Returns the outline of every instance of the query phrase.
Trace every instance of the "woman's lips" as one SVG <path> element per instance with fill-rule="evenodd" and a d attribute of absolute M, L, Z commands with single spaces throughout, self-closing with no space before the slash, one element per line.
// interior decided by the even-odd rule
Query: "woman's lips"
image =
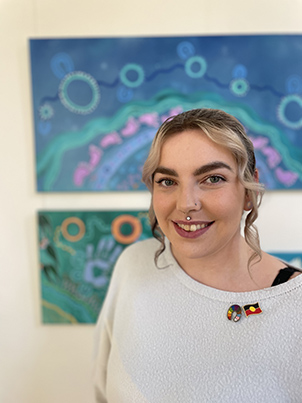
<path fill-rule="evenodd" d="M 187 222 L 182 221 L 178 221 L 176 222 L 172 221 L 175 229 L 178 234 L 183 237 L 188 238 L 195 238 L 205 233 L 211 226 L 214 222 L 215 221 L 209 222 L 193 221 L 189 223 Z"/>

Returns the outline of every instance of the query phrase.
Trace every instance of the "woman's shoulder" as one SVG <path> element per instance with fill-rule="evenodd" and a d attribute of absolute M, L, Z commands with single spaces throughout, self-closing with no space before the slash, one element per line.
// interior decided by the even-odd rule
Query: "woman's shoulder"
<path fill-rule="evenodd" d="M 153 274 L 155 267 L 155 256 L 156 252 L 160 247 L 160 242 L 154 238 L 151 238 L 140 241 L 134 243 L 126 247 L 120 255 L 116 262 L 112 276 L 112 280 L 120 282 L 126 281 L 129 277 L 133 278 L 134 277 L 139 278 L 143 275 L 144 276 L 151 271 Z"/>
<path fill-rule="evenodd" d="M 261 272 L 267 276 L 267 280 L 270 285 L 276 285 L 281 283 L 279 281 L 280 275 L 286 275 L 283 277 L 288 279 L 286 281 L 300 274 L 301 273 L 301 269 L 295 267 L 284 261 L 283 261 L 276 257 L 267 253 L 263 253 L 261 261 Z M 284 280 L 281 281 L 284 282 Z"/>

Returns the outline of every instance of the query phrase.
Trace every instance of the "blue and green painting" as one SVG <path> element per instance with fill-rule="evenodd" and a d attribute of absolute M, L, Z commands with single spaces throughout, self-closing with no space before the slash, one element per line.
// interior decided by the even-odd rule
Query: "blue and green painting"
<path fill-rule="evenodd" d="M 148 238 L 152 236 L 147 213 L 135 211 L 84 211 L 80 212 L 54 211 L 41 211 L 38 213 L 40 262 L 41 276 L 41 294 L 42 322 L 46 324 L 57 323 L 66 324 L 89 323 L 95 323 L 104 300 L 115 262 L 125 247 L 135 242 Z"/>
<path fill-rule="evenodd" d="M 205 107 L 222 109 L 234 115 L 242 122 L 254 144 L 260 177 L 267 189 L 302 189 L 302 35 L 247 35 L 243 36 L 132 37 L 56 39 L 30 39 L 37 187 L 38 191 L 119 191 L 146 190 L 141 181 L 142 167 L 152 140 L 159 125 L 168 117 L 189 109 Z"/>

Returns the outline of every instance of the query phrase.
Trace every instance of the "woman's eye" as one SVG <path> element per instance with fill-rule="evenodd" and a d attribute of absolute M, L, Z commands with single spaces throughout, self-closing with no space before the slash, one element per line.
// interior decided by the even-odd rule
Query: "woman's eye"
<path fill-rule="evenodd" d="M 220 176 L 214 175 L 212 176 L 209 177 L 209 179 L 208 177 L 206 181 L 210 183 L 211 184 L 216 184 L 222 181 L 225 181 L 225 179 Z"/>
<path fill-rule="evenodd" d="M 162 181 L 162 184 L 167 187 L 173 186 L 174 182 L 175 181 L 168 179 L 166 179 Z"/>
<path fill-rule="evenodd" d="M 173 186 L 175 182 L 173 180 L 169 179 L 161 179 L 155 182 L 157 183 L 164 187 L 169 187 Z"/>

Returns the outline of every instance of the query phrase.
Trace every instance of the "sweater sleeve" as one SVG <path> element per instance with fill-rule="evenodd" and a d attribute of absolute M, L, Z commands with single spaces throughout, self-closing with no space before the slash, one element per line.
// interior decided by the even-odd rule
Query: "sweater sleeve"
<path fill-rule="evenodd" d="M 115 365 L 110 360 L 115 347 L 116 339 L 117 314 L 124 306 L 125 297 L 128 300 L 127 292 L 129 284 L 133 282 L 133 278 L 137 278 L 137 270 L 145 271 L 146 268 L 145 257 L 149 252 L 153 263 L 154 248 L 150 247 L 150 239 L 130 246 L 125 249 L 118 259 L 114 268 L 107 294 L 96 325 L 95 336 L 93 362 L 93 380 L 95 400 L 96 403 L 106 403 L 108 400 L 108 395 L 110 387 L 109 383 L 112 378 L 108 377 L 108 366 Z M 155 246 L 157 247 L 157 240 Z"/>
<path fill-rule="evenodd" d="M 93 380 L 95 400 L 96 403 L 107 403 L 107 371 L 112 342 L 112 328 L 114 320 L 114 315 L 116 303 L 118 296 L 121 283 L 121 277 L 120 272 L 123 267 L 123 263 L 120 262 L 124 258 L 120 256 L 115 266 L 105 300 L 102 307 L 96 326 L 94 343 L 93 364 Z"/>

